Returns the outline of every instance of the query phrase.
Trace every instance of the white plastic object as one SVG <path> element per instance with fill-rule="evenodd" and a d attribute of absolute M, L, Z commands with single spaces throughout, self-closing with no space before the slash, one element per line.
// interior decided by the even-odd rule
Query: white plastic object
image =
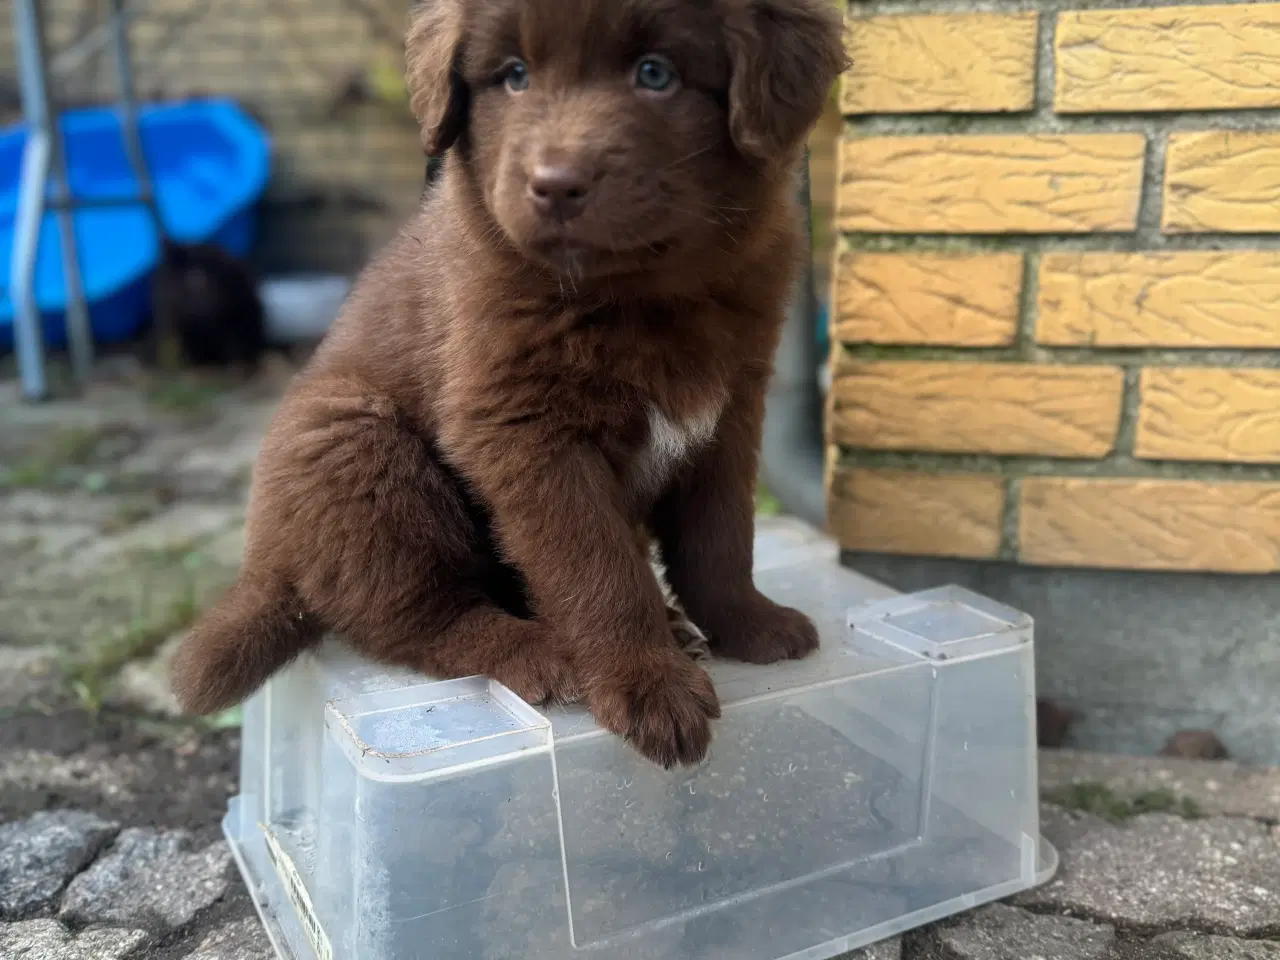
<path fill-rule="evenodd" d="M 768 596 L 808 611 L 820 628 L 824 647 L 807 660 L 765 667 L 719 662 L 711 667 L 724 711 L 708 761 L 695 770 L 662 771 L 639 757 L 580 709 L 534 710 L 497 683 L 475 678 L 440 682 L 363 663 L 338 644 L 328 644 L 273 679 L 245 708 L 241 786 L 223 826 L 281 958 L 299 960 L 819 960 L 1047 881 L 1056 867 L 1056 854 L 1038 835 L 1032 621 L 1018 612 L 956 587 L 903 596 L 839 566 L 834 546 L 815 536 L 772 532 L 757 540 L 757 584 Z"/>
<path fill-rule="evenodd" d="M 263 302 L 267 338 L 272 342 L 284 344 L 317 341 L 321 339 L 336 318 L 350 290 L 350 281 L 344 276 L 320 274 L 268 278 L 260 284 L 259 294 Z"/>

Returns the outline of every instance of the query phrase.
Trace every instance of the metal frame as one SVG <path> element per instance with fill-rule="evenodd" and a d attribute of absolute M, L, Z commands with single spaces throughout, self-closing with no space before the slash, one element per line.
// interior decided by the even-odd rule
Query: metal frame
<path fill-rule="evenodd" d="M 73 214 L 75 203 L 70 191 L 64 147 L 49 84 L 43 20 L 37 0 L 14 0 L 13 15 L 17 57 L 27 135 L 22 164 L 10 274 L 15 317 L 14 332 L 23 397 L 37 401 L 49 397 L 42 322 L 35 292 L 35 271 L 45 210 L 50 207 L 56 212 L 67 298 L 66 320 L 73 375 L 78 386 L 87 382 L 92 368 L 94 347 L 82 282 Z"/>

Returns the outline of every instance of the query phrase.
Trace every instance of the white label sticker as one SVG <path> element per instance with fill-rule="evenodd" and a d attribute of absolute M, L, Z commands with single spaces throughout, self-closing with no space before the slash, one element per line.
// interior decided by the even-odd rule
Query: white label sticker
<path fill-rule="evenodd" d="M 334 960 L 330 942 L 315 914 L 313 905 L 301 877 L 293 863 L 265 824 L 260 824 L 264 834 L 268 855 L 305 932 L 318 960 Z"/>

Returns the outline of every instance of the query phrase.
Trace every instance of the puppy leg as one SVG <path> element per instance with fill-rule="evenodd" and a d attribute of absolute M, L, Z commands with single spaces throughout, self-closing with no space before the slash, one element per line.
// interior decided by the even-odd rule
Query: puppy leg
<path fill-rule="evenodd" d="M 473 476 L 493 512 L 494 528 L 505 554 L 524 576 L 535 613 L 563 639 L 582 680 L 585 703 L 604 727 L 623 737 L 647 757 L 664 766 L 698 763 L 705 757 L 712 735 L 711 721 L 721 712 L 709 675 L 676 647 L 667 622 L 666 605 L 651 567 L 636 549 L 634 531 L 620 508 L 622 493 L 615 471 L 600 451 L 545 429 L 539 422 L 520 424 L 520 430 L 468 418 L 463 412 L 450 426 L 449 449 L 462 462 L 486 465 Z"/>
<path fill-rule="evenodd" d="M 444 464 L 431 444 L 406 427 L 394 404 L 346 383 L 319 383 L 286 411 L 278 436 L 267 438 L 257 472 L 245 564 L 250 570 L 280 570 L 306 610 L 369 657 L 444 678 L 479 674 L 500 680 L 529 702 L 572 699 L 579 692 L 567 659 L 555 649 L 543 625 L 520 616 L 518 590 L 510 590 L 479 515 L 460 482 Z"/>
<path fill-rule="evenodd" d="M 405 666 L 434 677 L 447 678 L 481 675 L 497 680 L 530 704 L 569 703 L 576 701 L 581 694 L 569 662 L 559 654 L 542 624 L 510 615 L 479 595 L 454 597 L 445 602 L 426 601 L 414 615 L 389 623 L 383 618 L 367 618 L 364 623 L 354 622 L 347 629 L 356 646 L 384 662 Z"/>
<path fill-rule="evenodd" d="M 774 603 L 756 590 L 752 576 L 755 484 L 764 407 L 763 382 L 741 384 L 722 416 L 714 442 L 704 450 L 654 510 L 652 520 L 673 591 L 694 621 L 708 633 L 712 652 L 757 664 L 804 656 L 818 646 L 817 630 L 801 612 Z"/>

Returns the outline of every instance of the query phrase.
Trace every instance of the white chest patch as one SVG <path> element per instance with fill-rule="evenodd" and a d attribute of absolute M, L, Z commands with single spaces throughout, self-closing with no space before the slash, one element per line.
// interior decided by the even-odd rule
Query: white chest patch
<path fill-rule="evenodd" d="M 637 454 L 630 472 L 630 487 L 634 492 L 648 496 L 656 495 L 668 481 L 675 469 L 694 452 L 712 439 L 722 414 L 723 404 L 718 403 L 682 422 L 673 421 L 656 407 L 650 406 L 648 414 L 648 436 L 645 444 Z"/>

